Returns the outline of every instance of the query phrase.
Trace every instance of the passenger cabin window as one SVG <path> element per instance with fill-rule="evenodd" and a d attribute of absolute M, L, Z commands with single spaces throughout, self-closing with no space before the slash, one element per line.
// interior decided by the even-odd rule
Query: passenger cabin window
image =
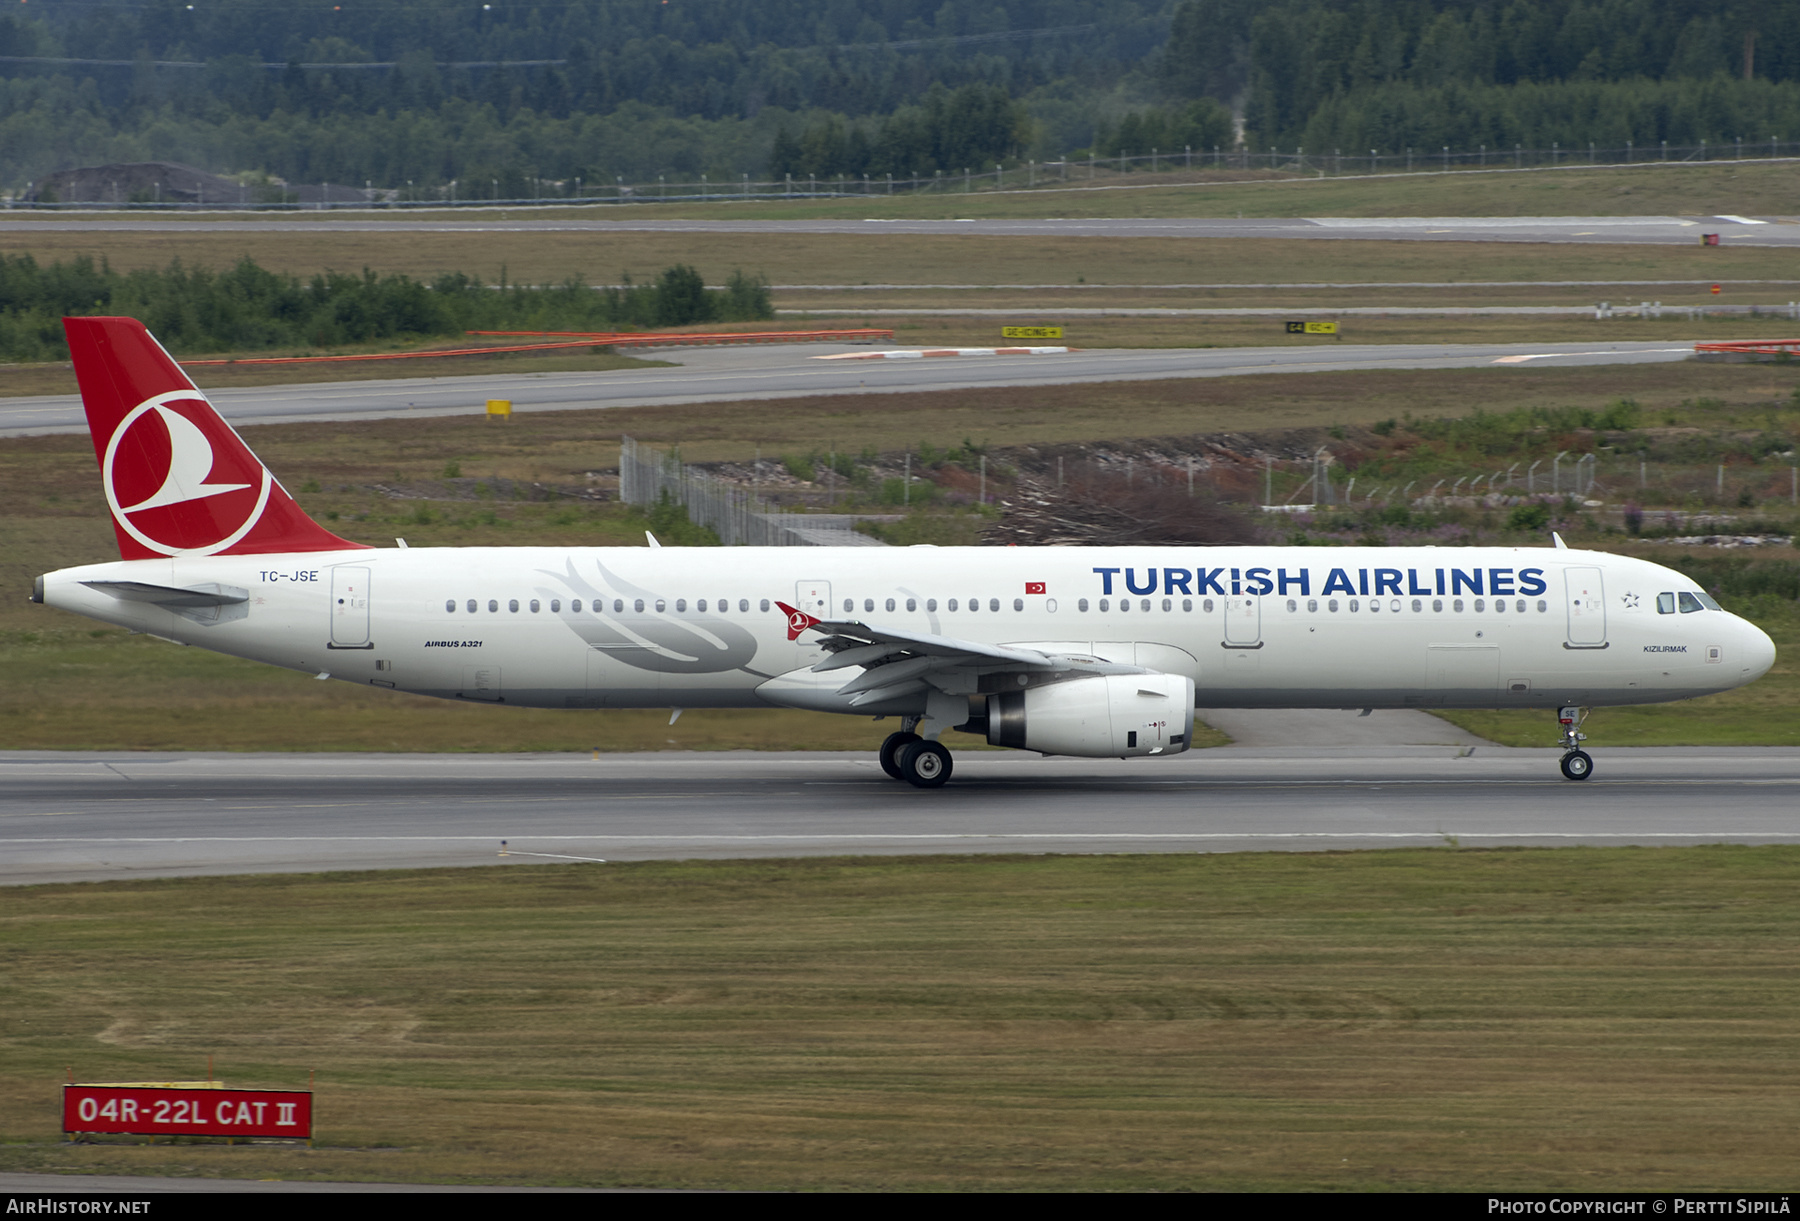
<path fill-rule="evenodd" d="M 499 609 L 499 604 L 497 599 L 490 599 L 488 603 L 488 609 L 490 613 L 497 613 Z"/>
<path fill-rule="evenodd" d="M 478 608 L 478 602 L 474 599 L 469 599 L 466 603 L 466 608 L 467 612 L 472 614 L 477 612 Z"/>
<path fill-rule="evenodd" d="M 446 613 L 454 613 L 456 605 L 454 599 L 446 600 Z"/>

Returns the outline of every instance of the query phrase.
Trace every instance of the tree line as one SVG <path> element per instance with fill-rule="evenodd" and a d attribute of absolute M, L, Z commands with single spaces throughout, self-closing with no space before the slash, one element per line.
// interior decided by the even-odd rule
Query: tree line
<path fill-rule="evenodd" d="M 36 7 L 0 15 L 0 185 L 15 188 L 55 170 L 116 161 L 177 160 L 218 172 L 262 171 L 290 181 L 431 188 L 471 179 L 484 188 L 547 178 L 566 183 L 767 173 L 774 138 L 784 129 L 796 137 L 829 118 L 867 133 L 891 119 L 908 157 L 928 151 L 961 169 L 961 158 L 902 114 L 929 107 L 932 93 L 979 87 L 1016 99 L 1048 86 L 1080 95 L 1114 86 L 1161 46 L 1174 0 L 889 0 L 878 6 L 762 0 L 687 0 L 666 4 L 620 0 L 471 4 L 450 0 L 369 0 L 352 6 L 278 6 L 259 0 L 213 0 L 196 4 L 100 2 Z M 1008 143 L 998 135 L 961 141 L 973 155 Z"/>
<path fill-rule="evenodd" d="M 1170 38 L 1156 66 L 1164 87 L 1183 97 L 1207 96 L 1240 102 L 1253 145 L 1398 147 L 1433 143 L 1472 148 L 1480 143 L 1548 146 L 1553 128 L 1568 142 L 1606 139 L 1599 129 L 1580 130 L 1580 123 L 1605 121 L 1622 140 L 1714 140 L 1771 135 L 1765 124 L 1786 111 L 1782 93 L 1766 86 L 1800 81 L 1800 6 L 1764 0 L 1396 0 L 1186 0 L 1173 15 Z M 1568 104 L 1577 108 L 1566 126 L 1553 123 L 1549 112 Z M 1754 87 L 1737 92 L 1698 86 L 1732 81 Z M 1427 113 L 1432 106 L 1474 106 L 1474 112 Z"/>
<path fill-rule="evenodd" d="M 260 0 L 97 0 L 93 3 L 20 7 L 0 17 L 0 187 L 17 189 L 55 169 L 120 161 L 179 160 L 219 172 L 262 172 L 295 183 L 373 184 L 429 196 L 517 198 L 627 181 L 936 174 L 1090 152 L 1103 157 L 1233 144 L 1240 128 L 1252 149 L 1407 148 L 1753 140 L 1800 135 L 1788 87 L 1800 81 L 1800 5 L 1771 0 L 884 0 L 882 5 L 774 0 L 549 0 L 472 4 L 457 0 L 372 0 L 345 6 L 279 6 Z"/>
<path fill-rule="evenodd" d="M 67 315 L 120 314 L 139 318 L 172 352 L 245 352 L 275 348 L 322 347 L 461 335 L 468 330 L 613 330 L 766 319 L 774 315 L 765 281 L 736 271 L 722 288 L 708 288 L 699 273 L 686 265 L 670 266 L 652 283 L 595 288 L 573 278 L 556 286 L 490 285 L 463 273 L 447 273 L 427 282 L 400 275 L 325 273 L 305 279 L 266 270 L 247 258 L 223 273 L 180 265 L 122 273 L 86 257 L 43 265 L 25 255 L 0 257 L 0 359 L 20 362 L 68 359 L 60 320 Z"/>
<path fill-rule="evenodd" d="M 876 123 L 845 122 L 835 114 L 805 128 L 796 138 L 784 128 L 776 133 L 768 162 L 771 178 L 872 174 L 911 178 L 983 169 L 1018 158 L 1029 143 L 1032 129 L 1028 111 L 997 86 L 971 85 L 952 91 L 938 87 L 930 91 L 919 105 L 903 107 Z"/>

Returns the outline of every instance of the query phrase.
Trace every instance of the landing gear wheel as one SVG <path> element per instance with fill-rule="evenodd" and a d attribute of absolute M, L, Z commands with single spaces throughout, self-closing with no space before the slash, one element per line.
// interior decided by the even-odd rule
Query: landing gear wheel
<path fill-rule="evenodd" d="M 1592 759 L 1585 751 L 1576 750 L 1564 755 L 1561 761 L 1561 771 L 1567 780 L 1586 780 L 1591 776 L 1593 768 Z"/>
<path fill-rule="evenodd" d="M 896 732 L 889 735 L 881 745 L 879 753 L 880 766 L 887 775 L 894 779 L 899 780 L 904 778 L 898 761 L 899 754 L 906 747 L 921 740 L 919 735 L 908 732 Z"/>
<path fill-rule="evenodd" d="M 902 779 L 917 787 L 926 788 L 940 787 L 950 778 L 953 768 L 952 757 L 947 749 L 935 741 L 921 740 L 908 745 L 899 753 L 898 764 Z"/>

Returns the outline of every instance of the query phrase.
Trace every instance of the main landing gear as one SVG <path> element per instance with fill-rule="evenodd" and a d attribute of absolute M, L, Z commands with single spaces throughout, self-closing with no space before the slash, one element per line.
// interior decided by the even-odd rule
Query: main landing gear
<path fill-rule="evenodd" d="M 1579 748 L 1579 743 L 1586 740 L 1587 735 L 1580 733 L 1578 729 L 1584 718 L 1580 709 L 1575 707 L 1564 707 L 1559 710 L 1558 718 L 1561 729 L 1561 743 L 1565 752 L 1561 760 L 1561 770 L 1566 779 L 1576 781 L 1589 779 L 1593 769 L 1593 761 L 1587 753 Z"/>
<path fill-rule="evenodd" d="M 953 772 L 953 762 L 950 752 L 938 742 L 921 738 L 914 730 L 920 718 L 908 717 L 903 720 L 903 730 L 887 736 L 880 749 L 880 763 L 883 770 L 891 777 L 922 788 L 940 787 L 947 782 Z"/>

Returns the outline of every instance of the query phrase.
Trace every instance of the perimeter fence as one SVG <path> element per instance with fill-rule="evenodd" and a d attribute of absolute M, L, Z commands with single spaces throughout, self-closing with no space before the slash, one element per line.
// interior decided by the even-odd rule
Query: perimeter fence
<path fill-rule="evenodd" d="M 1476 150 L 1420 147 L 1377 149 L 1184 148 L 1050 160 L 974 165 L 930 175 L 899 176 L 889 173 L 787 175 L 765 179 L 659 176 L 653 181 L 524 178 L 525 195 L 513 190 L 502 196 L 502 180 L 456 181 L 430 187 L 360 188 L 328 182 L 235 190 L 238 198 L 122 202 L 115 200 L 37 202 L 27 197 L 7 202 L 8 207 L 34 209 L 214 210 L 311 210 L 624 205 L 636 203 L 717 203 L 1033 190 L 1120 183 L 1132 175 L 1210 171 L 1267 172 L 1306 177 L 1366 176 L 1466 170 L 1543 169 L 1671 163 L 1736 162 L 1800 159 L 1800 142 L 1773 138 L 1695 144 L 1551 145 L 1548 149 L 1478 145 Z"/>
<path fill-rule="evenodd" d="M 636 506 L 654 506 L 666 500 L 683 507 L 692 522 L 712 530 L 726 546 L 877 546 L 876 540 L 853 530 L 855 516 L 844 514 L 814 514 L 791 512 L 739 486 L 727 482 L 681 461 L 678 453 L 665 453 L 627 437 L 622 440 L 619 471 L 621 501 Z"/>

